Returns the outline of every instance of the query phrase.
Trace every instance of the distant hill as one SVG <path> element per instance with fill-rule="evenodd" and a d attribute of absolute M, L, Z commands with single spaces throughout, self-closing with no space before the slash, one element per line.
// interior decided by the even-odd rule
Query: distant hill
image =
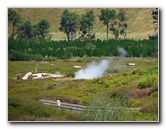
<path fill-rule="evenodd" d="M 21 15 L 22 22 L 23 21 L 29 20 L 32 24 L 36 24 L 37 23 L 42 19 L 47 19 L 50 24 L 50 28 L 49 30 L 52 35 L 53 39 L 56 40 L 65 39 L 66 37 L 66 35 L 62 32 L 59 31 L 61 16 L 64 10 L 64 8 L 14 8 L 12 9 Z M 126 15 L 128 19 L 127 20 L 128 25 L 127 32 L 127 38 L 139 39 L 143 39 L 148 38 L 148 34 L 154 34 L 153 20 L 151 14 L 153 8 L 125 8 L 127 14 Z M 92 10 L 94 11 L 96 17 L 93 29 L 93 31 L 96 35 L 96 38 L 105 39 L 106 37 L 106 28 L 100 20 L 99 21 L 98 15 L 100 15 L 100 10 L 103 8 L 68 8 L 69 11 L 74 12 L 75 12 L 80 15 L 85 14 L 87 11 Z M 9 25 L 9 29 L 8 33 L 10 36 L 11 30 L 11 25 Z M 109 38 L 113 38 L 113 36 L 111 32 L 109 32 Z M 117 12 L 119 11 L 119 8 L 114 8 Z M 113 8 L 109 8 L 112 9 L 114 9 Z"/>

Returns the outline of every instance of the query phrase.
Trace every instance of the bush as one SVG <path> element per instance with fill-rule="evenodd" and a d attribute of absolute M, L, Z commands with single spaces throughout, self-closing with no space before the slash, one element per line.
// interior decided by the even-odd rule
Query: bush
<path fill-rule="evenodd" d="M 146 72 L 146 70 L 139 68 L 135 69 L 132 71 L 133 76 L 134 75 L 136 74 L 140 75 L 144 75 Z"/>
<path fill-rule="evenodd" d="M 57 59 L 57 57 L 56 57 L 48 56 L 50 57 L 46 57 L 42 60 L 47 61 L 56 61 Z"/>
<path fill-rule="evenodd" d="M 86 120 L 91 121 L 128 121 L 132 120 L 132 116 L 131 111 L 126 108 L 127 106 L 127 99 L 123 97 L 124 96 L 114 98 L 110 98 L 110 95 L 106 94 L 100 94 L 100 95 L 93 97 L 95 98 L 91 101 L 90 106 L 87 106 L 87 108 L 83 110 L 83 114 L 85 115 Z"/>
<path fill-rule="evenodd" d="M 155 92 L 150 95 L 150 96 L 156 98 L 158 97 L 158 92 Z"/>
<path fill-rule="evenodd" d="M 65 77 L 74 77 L 76 75 L 73 73 L 67 73 L 69 72 L 65 73 Z"/>
<path fill-rule="evenodd" d="M 128 104 L 128 106 L 133 108 L 137 108 L 142 105 L 140 100 L 130 100 Z"/>
<path fill-rule="evenodd" d="M 140 88 L 152 87 L 154 83 L 155 85 L 158 81 L 156 80 L 158 80 L 156 76 L 146 76 L 142 78 L 139 82 L 137 86 L 137 88 L 139 88 L 142 89 Z"/>
<path fill-rule="evenodd" d="M 37 61 L 42 61 L 43 60 L 43 56 L 40 54 L 35 54 L 34 56 L 34 60 Z"/>
<path fill-rule="evenodd" d="M 23 54 L 19 51 L 13 51 L 12 54 L 8 54 L 10 55 L 9 58 L 11 61 L 19 61 L 23 60 L 22 55 Z"/>

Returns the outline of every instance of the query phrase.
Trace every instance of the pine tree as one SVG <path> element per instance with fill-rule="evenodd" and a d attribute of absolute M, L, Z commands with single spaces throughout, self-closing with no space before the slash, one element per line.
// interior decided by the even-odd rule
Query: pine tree
<path fill-rule="evenodd" d="M 110 22 L 111 19 L 113 21 L 111 23 L 112 27 L 113 27 L 116 14 L 116 11 L 114 10 L 102 9 L 101 11 L 101 15 L 99 17 L 100 21 L 103 21 L 103 24 L 106 25 L 107 35 L 106 33 L 107 37 L 107 41 L 108 39 L 108 30 Z"/>
<path fill-rule="evenodd" d="M 93 21 L 94 23 L 95 18 L 93 10 L 92 10 L 90 11 L 89 11 L 85 14 L 82 15 L 81 25 L 80 29 L 83 33 L 84 34 L 88 33 L 88 39 L 92 38 L 91 37 L 91 33 L 90 33 L 93 26 Z"/>
<path fill-rule="evenodd" d="M 17 24 L 21 21 L 20 18 L 21 17 L 20 14 L 19 14 L 11 9 L 9 9 L 8 12 L 8 20 L 12 25 L 13 26 L 12 31 L 12 39 L 14 39 L 15 32 L 15 28 Z"/>

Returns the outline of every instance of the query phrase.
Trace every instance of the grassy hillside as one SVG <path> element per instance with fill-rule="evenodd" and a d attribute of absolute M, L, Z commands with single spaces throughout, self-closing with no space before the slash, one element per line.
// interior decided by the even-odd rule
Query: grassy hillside
<path fill-rule="evenodd" d="M 47 19 L 51 26 L 50 27 L 50 32 L 52 35 L 53 39 L 57 40 L 66 38 L 66 35 L 63 33 L 59 31 L 61 16 L 64 10 L 64 8 L 13 8 L 13 10 L 14 10 L 20 14 L 21 14 L 22 21 L 24 21 L 28 20 L 32 22 L 32 24 L 36 24 L 37 23 L 42 19 Z M 154 33 L 153 24 L 152 25 L 153 20 L 151 14 L 152 8 L 126 8 L 126 15 L 128 19 L 127 21 L 128 25 L 127 31 L 128 33 L 127 37 L 129 38 L 140 39 L 148 38 L 148 34 L 152 34 Z M 68 8 L 69 11 L 75 12 L 80 15 L 85 14 L 87 11 L 92 10 L 94 11 L 96 17 L 93 30 L 96 34 L 96 38 L 105 39 L 106 32 L 106 28 L 103 24 L 103 23 L 99 21 L 98 15 L 100 15 L 100 10 L 103 8 Z M 109 36 L 110 38 L 114 36 L 109 31 Z M 9 33 L 11 33 L 11 25 L 9 25 Z M 115 8 L 115 9 L 117 12 L 120 10 Z"/>

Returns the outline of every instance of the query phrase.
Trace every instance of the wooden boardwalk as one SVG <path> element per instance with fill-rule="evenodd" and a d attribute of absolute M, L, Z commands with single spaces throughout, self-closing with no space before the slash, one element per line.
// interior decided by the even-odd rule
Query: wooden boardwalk
<path fill-rule="evenodd" d="M 75 104 L 73 104 L 61 102 L 61 103 L 60 107 L 56 101 L 54 101 L 42 99 L 40 100 L 39 101 L 44 104 L 49 106 L 53 106 L 57 107 L 61 109 L 66 109 L 74 111 L 81 112 L 84 108 L 85 110 L 86 106 Z M 123 106 L 123 109 L 136 110 L 140 111 L 142 109 L 140 108 L 126 108 L 128 107 L 124 108 Z M 107 111 L 111 111 L 111 107 L 110 106 L 110 110 Z M 122 107 L 118 107 L 116 108 L 120 108 Z M 96 110 L 98 109 L 93 109 Z M 101 108 L 100 110 L 102 110 Z"/>
<path fill-rule="evenodd" d="M 74 104 L 67 103 L 61 102 L 60 107 L 56 101 L 53 101 L 42 99 L 40 100 L 39 101 L 46 105 L 58 107 L 58 108 L 71 110 L 76 111 L 81 111 L 85 108 L 87 107 L 85 106 Z"/>

